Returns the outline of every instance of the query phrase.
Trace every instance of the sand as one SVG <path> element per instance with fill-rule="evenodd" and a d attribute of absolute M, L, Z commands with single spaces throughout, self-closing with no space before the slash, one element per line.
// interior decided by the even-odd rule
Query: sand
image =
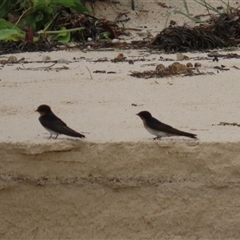
<path fill-rule="evenodd" d="M 198 70 L 210 74 L 192 77 L 175 77 L 147 79 L 134 78 L 129 75 L 133 71 L 153 70 L 160 63 L 167 65 L 176 60 L 176 54 L 161 54 L 144 50 L 82 51 L 74 49 L 66 51 L 14 54 L 19 59 L 23 57 L 32 64 L 8 64 L 0 67 L 0 124 L 0 201 L 0 239 L 204 239 L 238 239 L 240 235 L 239 225 L 240 221 L 239 179 L 240 174 L 239 157 L 240 131 L 237 126 L 217 126 L 219 122 L 239 123 L 240 114 L 238 110 L 240 82 L 238 80 L 239 70 L 232 66 L 240 67 L 239 59 L 221 59 L 217 63 L 207 58 L 207 53 L 186 53 L 192 63 L 199 62 L 203 65 Z M 107 13 L 110 19 L 115 17 L 117 12 L 128 10 L 132 20 L 126 26 L 140 28 L 145 26 L 154 35 L 164 27 L 166 15 L 166 9 L 161 8 L 154 2 L 145 3 L 138 0 L 135 12 L 129 9 L 129 2 L 113 9 L 102 5 L 96 6 L 96 16 L 100 17 Z M 53 111 L 72 128 L 86 135 L 86 141 L 60 136 L 57 140 L 48 139 L 49 133 L 38 123 L 38 113 L 33 111 L 41 104 L 49 104 Z M 197 134 L 200 140 L 173 137 L 159 141 L 151 141 L 152 136 L 144 129 L 141 121 L 136 113 L 143 110 L 148 110 L 158 119 L 179 129 Z M 144 57 L 146 61 L 136 61 L 133 66 L 127 62 L 117 63 L 110 62 L 122 52 L 127 59 L 137 60 Z M 64 59 L 68 62 L 55 64 L 51 69 L 45 69 L 52 63 L 36 63 L 48 55 L 53 60 Z M 189 21 L 180 15 L 174 15 L 171 19 L 178 20 L 180 24 Z M 212 67 L 225 65 L 230 71 L 218 71 Z M 97 70 L 114 71 L 115 74 L 93 73 Z M 143 38 L 135 33 L 125 41 Z M 195 3 L 190 3 L 189 7 L 191 11 L 198 11 Z M 94 62 L 100 58 L 107 58 L 108 62 Z M 176 1 L 167 1 L 167 5 L 176 6 Z M 173 59 L 168 62 L 162 61 L 160 57 Z M 3 55 L 0 59 L 7 59 L 10 55 Z M 236 48 L 233 52 L 240 53 Z M 200 61 L 197 57 L 205 58 Z"/>

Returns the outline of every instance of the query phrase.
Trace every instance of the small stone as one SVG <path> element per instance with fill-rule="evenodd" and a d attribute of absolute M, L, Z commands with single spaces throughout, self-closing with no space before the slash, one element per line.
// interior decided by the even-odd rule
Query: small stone
<path fill-rule="evenodd" d="M 202 65 L 202 64 L 198 62 L 197 61 L 194 65 L 195 68 L 203 66 Z"/>
<path fill-rule="evenodd" d="M 58 60 L 58 63 L 62 63 L 67 64 L 70 62 L 66 59 L 62 58 Z"/>
<path fill-rule="evenodd" d="M 51 59 L 51 57 L 46 55 L 43 55 L 42 57 L 42 61 L 45 62 L 52 60 Z"/>
<path fill-rule="evenodd" d="M 11 56 L 8 58 L 8 62 L 11 63 L 16 63 L 18 60 L 16 56 Z"/>
<path fill-rule="evenodd" d="M 190 62 L 189 62 L 186 64 L 187 68 L 193 68 L 193 64 Z"/>
<path fill-rule="evenodd" d="M 118 43 L 119 41 L 119 39 L 112 39 L 112 43 Z"/>
<path fill-rule="evenodd" d="M 155 69 L 156 73 L 158 73 L 158 74 L 163 72 L 166 68 L 163 64 L 158 64 Z"/>

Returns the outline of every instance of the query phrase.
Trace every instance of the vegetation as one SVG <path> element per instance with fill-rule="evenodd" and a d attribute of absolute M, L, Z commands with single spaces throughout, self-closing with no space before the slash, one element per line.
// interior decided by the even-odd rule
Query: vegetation
<path fill-rule="evenodd" d="M 0 40 L 11 41 L 17 41 L 26 39 L 27 36 L 30 36 L 26 41 L 37 41 L 41 35 L 50 35 L 51 39 L 59 42 L 64 43 L 68 42 L 71 38 L 71 32 L 84 30 L 84 27 L 80 27 L 68 29 L 62 25 L 56 30 L 54 24 L 55 20 L 59 17 L 60 13 L 62 14 L 66 13 L 67 16 L 69 10 L 79 13 L 89 13 L 90 9 L 86 8 L 81 2 L 81 0 L 1 0 L 0 7 Z M 32 34 L 26 34 L 24 30 L 28 31 L 32 32 L 36 33 L 37 37 L 31 37 Z"/>

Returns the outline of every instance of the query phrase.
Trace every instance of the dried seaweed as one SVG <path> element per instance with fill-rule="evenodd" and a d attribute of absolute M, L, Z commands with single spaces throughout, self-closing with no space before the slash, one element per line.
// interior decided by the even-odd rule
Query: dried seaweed
<path fill-rule="evenodd" d="M 221 122 L 217 124 L 212 124 L 212 126 L 235 126 L 240 127 L 240 124 L 236 123 L 235 123 Z"/>
<path fill-rule="evenodd" d="M 198 64 L 193 65 L 196 66 L 191 68 L 192 64 L 187 63 L 186 65 L 185 65 L 178 62 L 175 62 L 166 67 L 162 64 L 157 65 L 155 69 L 156 70 L 150 70 L 141 72 L 135 71 L 130 74 L 130 76 L 136 77 L 139 78 L 143 78 L 147 79 L 152 78 L 160 78 L 174 76 L 180 75 L 185 76 L 194 76 L 198 75 L 215 74 L 212 72 L 200 72 Z"/>
<path fill-rule="evenodd" d="M 78 42 L 83 42 L 87 40 L 90 36 L 93 40 L 96 40 L 101 37 L 101 33 L 106 32 L 110 33 L 109 34 L 108 38 L 117 38 L 122 31 L 115 22 L 109 21 L 106 19 L 99 19 L 95 17 L 85 13 L 81 13 L 81 14 L 73 10 L 69 9 L 68 10 L 67 12 L 65 8 L 59 9 L 59 13 L 56 19 L 54 20 L 53 25 L 54 23 L 54 28 L 52 29 L 61 29 L 59 28 L 64 27 L 67 29 L 72 29 L 82 27 L 84 27 L 84 30 L 80 31 L 72 32 L 72 39 L 73 39 Z"/>
<path fill-rule="evenodd" d="M 234 9 L 234 11 L 227 13 L 220 14 L 218 17 L 211 17 L 211 20 L 207 23 L 201 24 L 197 26 L 191 27 L 187 25 L 182 26 L 172 25 L 166 28 L 157 35 L 151 43 L 152 46 L 157 45 L 161 50 L 165 50 L 166 52 L 175 51 L 181 51 L 202 50 L 218 48 L 222 48 L 232 46 L 237 46 L 240 41 L 240 9 Z"/>
<path fill-rule="evenodd" d="M 56 50 L 56 46 L 53 42 L 51 43 L 46 40 L 47 39 L 41 38 L 40 38 L 38 42 L 19 41 L 0 41 L 0 54 L 7 54 L 25 52 L 32 52 L 41 51 L 43 52 Z"/>

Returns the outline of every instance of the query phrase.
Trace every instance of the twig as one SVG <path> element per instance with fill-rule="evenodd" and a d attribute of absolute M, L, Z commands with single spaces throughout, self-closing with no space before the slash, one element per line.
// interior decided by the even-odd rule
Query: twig
<path fill-rule="evenodd" d="M 46 69 L 44 70 L 49 69 L 55 65 L 57 63 L 53 63 L 52 65 L 45 67 L 38 67 L 40 68 L 44 68 Z"/>
<path fill-rule="evenodd" d="M 93 78 L 90 71 L 88 67 L 86 66 L 87 69 L 90 75 L 92 80 L 93 80 Z"/>
<path fill-rule="evenodd" d="M 69 29 L 59 30 L 47 31 L 41 30 L 36 33 L 40 34 L 59 34 L 68 32 L 81 31 L 85 29 L 85 27 L 78 27 L 80 28 L 75 28 Z"/>
<path fill-rule="evenodd" d="M 134 12 L 135 10 L 135 4 L 134 0 L 131 0 L 131 8 Z"/>
<path fill-rule="evenodd" d="M 24 16 L 26 13 L 31 12 L 31 10 L 34 8 L 32 6 L 30 7 L 24 11 L 20 17 L 18 19 L 14 26 L 18 26 L 17 25 Z"/>

